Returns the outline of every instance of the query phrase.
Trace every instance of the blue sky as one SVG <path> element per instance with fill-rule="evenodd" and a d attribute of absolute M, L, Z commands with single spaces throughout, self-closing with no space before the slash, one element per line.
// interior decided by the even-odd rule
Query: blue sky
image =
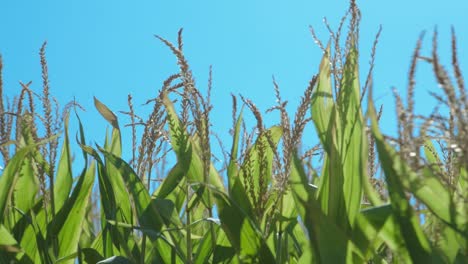
<path fill-rule="evenodd" d="M 132 93 L 137 113 L 145 113 L 148 108 L 138 106 L 155 95 L 167 76 L 177 72 L 176 60 L 167 48 L 155 38 L 154 33 L 175 42 L 179 28 L 184 27 L 185 53 L 194 72 L 198 86 L 203 91 L 206 87 L 209 65 L 213 65 L 214 85 L 212 93 L 214 130 L 226 139 L 231 125 L 231 92 L 250 98 L 264 111 L 275 103 L 271 79 L 273 74 L 282 89 L 283 97 L 290 102 L 290 109 L 294 109 L 311 76 L 317 73 L 322 52 L 314 43 L 308 27 L 312 25 L 323 42 L 327 42 L 328 34 L 323 23 L 324 16 L 335 29 L 348 7 L 348 1 L 281 1 L 277 0 L 197 1 L 137 1 L 109 0 L 55 1 L 50 0 L 36 1 L 17 0 L 0 3 L 0 49 L 4 65 L 4 93 L 11 98 L 21 89 L 17 81 L 33 81 L 32 89 L 41 90 L 41 75 L 38 52 L 43 41 L 48 40 L 47 55 L 52 92 L 63 105 L 74 98 L 88 110 L 80 115 L 86 126 L 88 139 L 102 143 L 105 130 L 104 121 L 93 107 L 92 97 L 96 96 L 114 111 L 127 110 L 127 94 Z M 371 46 L 380 24 L 383 29 L 377 52 L 374 76 L 374 87 L 377 104 L 385 104 L 384 128 L 391 132 L 395 118 L 391 87 L 396 87 L 404 94 L 407 83 L 407 75 L 411 55 L 420 32 L 427 30 L 423 52 L 428 55 L 433 27 L 438 25 L 440 49 L 443 61 L 448 64 L 450 57 L 450 26 L 454 26 L 458 37 L 459 55 L 463 73 L 467 73 L 468 28 L 466 24 L 468 2 L 463 0 L 415 0 L 411 1 L 396 0 L 392 1 L 358 1 L 362 14 L 361 35 L 361 73 L 366 75 Z M 417 80 L 417 110 L 427 113 L 432 107 L 427 91 L 438 89 L 427 65 L 420 64 Z M 278 120 L 270 113 L 272 125 Z"/>

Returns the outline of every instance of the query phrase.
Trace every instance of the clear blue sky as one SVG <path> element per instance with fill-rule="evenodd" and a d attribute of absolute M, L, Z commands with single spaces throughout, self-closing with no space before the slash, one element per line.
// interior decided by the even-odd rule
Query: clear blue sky
<path fill-rule="evenodd" d="M 184 27 L 185 52 L 194 72 L 199 88 L 205 90 L 209 65 L 213 65 L 214 80 L 212 121 L 216 132 L 226 138 L 231 122 L 231 92 L 251 98 L 263 111 L 275 103 L 271 75 L 275 76 L 282 90 L 284 98 L 290 101 L 291 110 L 296 105 L 311 76 L 317 73 L 322 51 L 313 43 L 308 26 L 312 25 L 324 43 L 328 40 L 328 34 L 322 21 L 325 16 L 335 29 L 348 7 L 348 1 L 281 1 L 277 0 L 195 1 L 135 1 L 109 0 L 55 1 L 50 0 L 36 1 L 3 1 L 0 5 L 0 52 L 3 57 L 5 94 L 11 97 L 20 91 L 19 81 L 33 81 L 32 89 L 41 90 L 40 66 L 38 52 L 43 41 L 48 40 L 47 54 L 52 92 L 63 105 L 74 98 L 88 110 L 80 114 L 87 128 L 88 139 L 102 143 L 105 130 L 104 122 L 93 106 L 92 96 L 96 96 L 114 111 L 127 110 L 127 94 L 132 93 L 136 107 L 155 95 L 167 75 L 177 72 L 176 60 L 168 49 L 152 35 L 156 34 L 175 42 L 179 28 Z M 380 24 L 384 27 L 378 47 L 374 78 L 375 96 L 378 104 L 385 103 L 384 124 L 394 124 L 393 97 L 390 88 L 397 87 L 403 94 L 407 83 L 407 74 L 411 56 L 420 31 L 427 30 L 424 53 L 428 54 L 433 27 L 437 25 L 440 33 L 439 42 L 443 61 L 449 62 L 450 26 L 454 26 L 458 36 L 459 54 L 463 72 L 468 75 L 468 29 L 467 24 L 468 2 L 464 0 L 362 1 L 357 2 L 362 12 L 361 37 L 361 70 L 363 75 L 367 72 L 370 49 Z M 430 101 L 427 91 L 438 89 L 428 67 L 424 65 L 418 72 L 417 109 L 427 112 L 434 106 L 422 107 Z M 137 107 L 137 112 L 144 113 L 147 108 Z M 126 139 L 127 148 L 131 145 Z"/>

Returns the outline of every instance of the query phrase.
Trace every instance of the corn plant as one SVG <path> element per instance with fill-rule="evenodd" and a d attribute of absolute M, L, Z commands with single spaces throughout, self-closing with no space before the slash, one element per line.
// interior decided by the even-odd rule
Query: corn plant
<path fill-rule="evenodd" d="M 327 23 L 331 36 L 328 45 L 322 45 L 312 29 L 312 34 L 324 54 L 319 65 L 318 74 L 313 76 L 301 99 L 293 119 L 288 113 L 277 82 L 273 80 L 277 104 L 266 112 L 279 112 L 279 125 L 266 127 L 261 111 L 251 100 L 241 96 L 242 108 L 238 109 L 238 96 L 233 96 L 233 124 L 230 150 L 224 150 L 227 162 L 222 169 L 213 162 L 215 136 L 209 119 L 213 107 L 210 102 L 212 75 L 210 71 L 206 95 L 198 88 L 183 49 L 182 29 L 175 44 L 157 35 L 176 57 L 180 71 L 168 77 L 155 97 L 146 102 L 154 108 L 146 119 L 136 115 L 131 94 L 128 98 L 129 111 L 121 112 L 130 118 L 132 156 L 128 162 L 122 156 L 121 119 L 102 102 L 94 97 L 95 107 L 109 125 L 103 144 L 86 144 L 84 126 L 76 113 L 79 129 L 76 141 L 84 162 L 80 175 L 73 176 L 72 141 L 69 136 L 68 124 L 72 106 L 77 110 L 80 106 L 74 102 L 66 106 L 62 115 L 50 92 L 44 44 L 40 52 L 43 81 L 42 95 L 35 94 L 29 84 L 23 84 L 20 96 L 12 101 L 4 99 L 2 81 L 0 85 L 0 150 L 5 167 L 0 178 L 0 263 L 427 263 L 467 263 L 467 213 L 466 202 L 468 102 L 456 51 L 456 33 L 452 33 L 452 62 L 455 85 L 441 64 L 437 50 L 437 32 L 434 33 L 431 57 L 421 56 L 422 35 L 417 43 L 410 67 L 406 102 L 395 92 L 398 121 L 398 136 L 383 135 L 378 126 L 382 108 L 377 112 L 372 96 L 372 71 L 379 31 L 371 55 L 371 69 L 361 89 L 358 56 L 360 11 L 352 0 L 350 7 L 335 33 Z M 432 94 L 449 116 L 443 116 L 437 109 L 427 117 L 414 114 L 415 67 L 422 62 L 431 64 L 443 94 Z M 300 151 L 305 128 L 310 123 L 315 127 L 318 145 L 308 150 Z M 249 131 L 244 116 L 249 110 L 257 123 Z M 345 22 L 349 24 L 343 47 L 341 39 Z M 35 111 L 35 100 L 41 101 L 43 111 Z M 59 118 L 66 120 L 61 128 Z"/>

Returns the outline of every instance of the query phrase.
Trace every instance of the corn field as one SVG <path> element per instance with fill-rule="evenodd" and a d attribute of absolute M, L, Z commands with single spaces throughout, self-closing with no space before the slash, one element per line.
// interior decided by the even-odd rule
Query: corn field
<path fill-rule="evenodd" d="M 178 60 L 179 72 L 168 77 L 156 97 L 147 100 L 153 111 L 143 119 L 134 112 L 132 96 L 128 96 L 128 111 L 120 113 L 130 122 L 122 126 L 122 119 L 98 99 L 94 98 L 95 107 L 109 125 L 104 142 L 94 145 L 86 143 L 86 127 L 79 118 L 80 103 L 72 102 L 61 108 L 50 92 L 45 43 L 40 50 L 43 84 L 41 94 L 34 92 L 28 83 L 21 83 L 21 93 L 10 100 L 4 95 L 1 72 L 3 64 L 0 56 L 0 151 L 4 167 L 0 172 L 0 263 L 323 263 L 468 263 L 468 101 L 458 59 L 455 33 L 452 28 L 451 72 L 446 70 L 439 60 L 437 31 L 433 32 L 431 54 L 421 55 L 425 35 L 420 36 L 410 62 L 406 100 L 395 93 L 398 126 L 396 135 L 383 135 L 379 124 L 383 109 L 373 101 L 372 72 L 380 31 L 377 35 L 371 52 L 372 64 L 366 79 L 360 80 L 358 56 L 360 11 L 352 0 L 350 8 L 326 46 L 311 32 L 324 54 L 293 115 L 287 112 L 278 84 L 273 81 L 277 103 L 269 110 L 279 114 L 278 125 L 266 127 L 261 112 L 250 99 L 232 95 L 232 125 L 229 149 L 223 151 L 225 165 L 219 166 L 213 162 L 215 139 L 210 118 L 211 71 L 206 94 L 198 88 L 183 50 L 182 29 L 174 43 L 158 36 Z M 439 104 L 430 115 L 422 116 L 414 113 L 415 68 L 422 63 L 430 64 L 441 91 L 432 94 Z M 317 135 L 317 145 L 309 149 L 302 149 L 302 140 Z M 252 114 L 256 123 L 252 129 L 247 129 L 245 114 Z M 122 140 L 121 129 L 132 129 L 132 139 Z M 69 131 L 69 119 L 78 124 L 79 132 Z M 122 149 L 131 149 L 131 159 L 123 160 Z M 308 125 L 315 127 L 316 135 L 303 133 Z M 447 115 L 442 115 L 440 109 L 447 109 Z"/>

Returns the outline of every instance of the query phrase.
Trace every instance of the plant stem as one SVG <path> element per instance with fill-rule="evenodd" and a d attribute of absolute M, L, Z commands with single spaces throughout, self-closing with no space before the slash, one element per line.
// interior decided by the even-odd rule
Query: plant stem
<path fill-rule="evenodd" d="M 187 198 L 185 211 L 186 217 L 186 229 L 187 235 L 186 239 L 187 247 L 187 264 L 192 264 L 192 253 L 191 234 L 191 222 L 189 205 L 190 199 L 190 189 L 189 182 L 187 182 L 186 185 L 186 190 Z"/>

